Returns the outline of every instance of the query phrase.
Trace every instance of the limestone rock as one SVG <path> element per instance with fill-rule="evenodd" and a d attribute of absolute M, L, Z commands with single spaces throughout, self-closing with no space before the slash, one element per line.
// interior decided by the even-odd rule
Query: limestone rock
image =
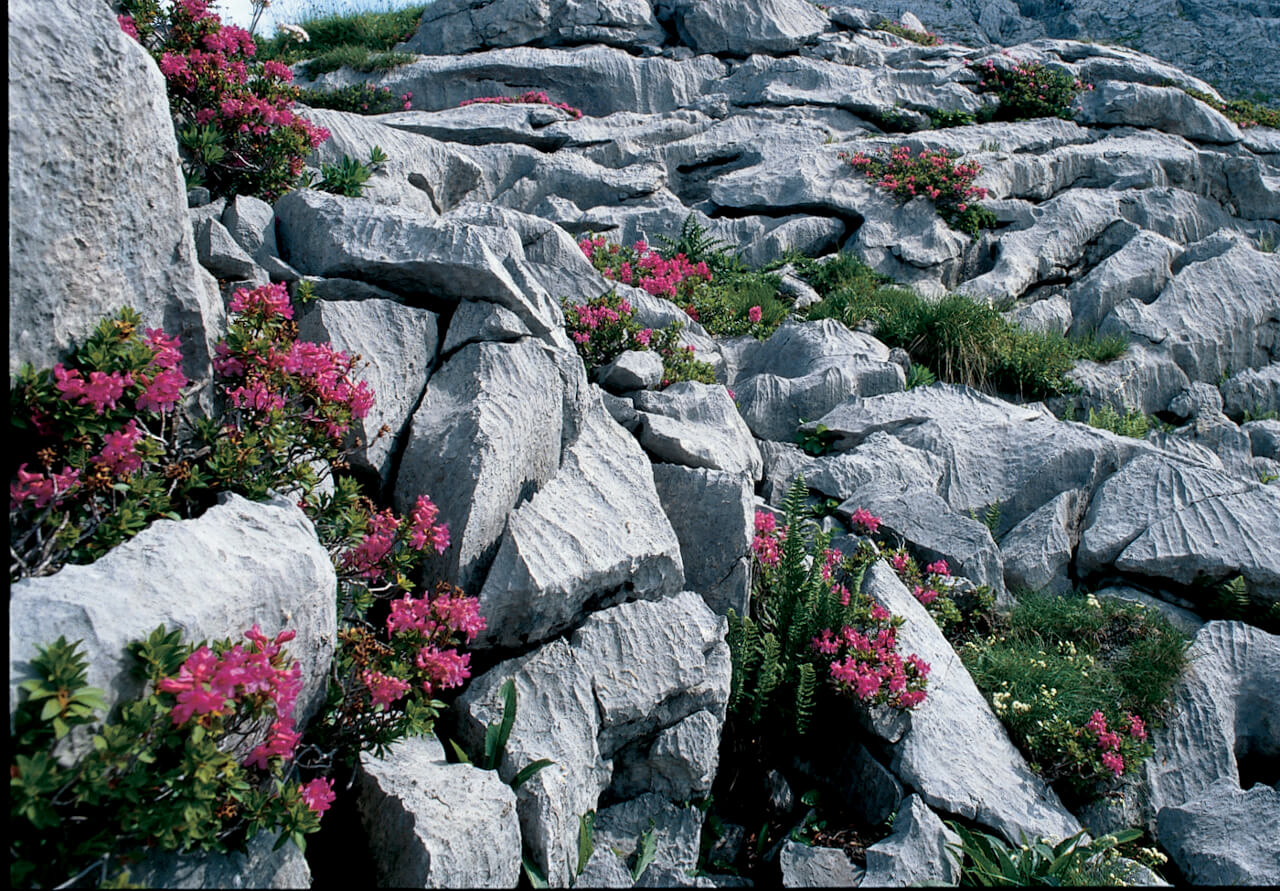
<path fill-rule="evenodd" d="M 298 322 L 299 339 L 313 342 L 325 342 L 353 357 L 363 357 L 354 367 L 353 377 L 367 382 L 377 397 L 366 418 L 356 422 L 360 443 L 349 456 L 353 464 L 376 472 L 385 484 L 389 480 L 394 450 L 420 400 L 436 360 L 438 320 L 434 313 L 381 299 L 373 299 L 358 302 L 317 300 L 307 306 Z M 389 429 L 387 434 L 379 435 L 384 425 Z"/>
<path fill-rule="evenodd" d="M 388 886 L 435 888 L 461 887 L 484 888 L 515 888 L 520 877 L 521 842 L 514 791 L 495 774 L 468 764 L 446 764 L 442 747 L 435 739 L 411 738 L 396 743 L 384 759 L 366 752 L 360 756 L 360 811 L 379 871 L 378 882 Z"/>
<path fill-rule="evenodd" d="M 860 885 L 865 873 L 863 869 L 853 864 L 841 849 L 835 848 L 812 847 L 788 840 L 783 844 L 779 857 L 783 886 L 790 888 L 821 887 L 852 887 Z"/>
<path fill-rule="evenodd" d="M 663 365 L 662 358 L 652 351 L 639 351 L 627 350 L 611 363 L 599 369 L 598 375 L 601 386 L 613 393 L 622 393 L 643 389 L 652 389 L 660 384 L 663 373 Z"/>
<path fill-rule="evenodd" d="M 481 0 L 446 0 L 428 7 L 417 31 L 402 47 L 406 51 L 428 55 L 451 55 L 495 47 L 576 45 L 594 43 L 625 47 L 662 44 L 665 35 L 646 0 L 596 0 L 590 3 L 579 0 L 500 0 L 496 2 Z"/>
<path fill-rule="evenodd" d="M 960 865 L 948 843 L 958 845 L 959 837 L 945 826 L 940 818 L 928 808 L 918 795 L 911 795 L 905 801 L 894 822 L 892 835 L 867 848 L 867 872 L 863 882 L 869 887 L 900 887 L 939 883 L 948 886 L 959 885 Z"/>
<path fill-rule="evenodd" d="M 1161 843 L 1189 881 L 1196 884 L 1219 885 L 1274 885 L 1280 882 L 1280 850 L 1274 842 L 1280 835 L 1280 792 L 1261 783 L 1244 791 L 1227 781 L 1220 781 L 1200 800 L 1160 810 L 1157 830 Z"/>
<path fill-rule="evenodd" d="M 224 324 L 224 308 L 211 281 L 198 266 L 163 78 L 145 50 L 122 32 L 112 13 L 102 4 L 85 5 L 72 0 L 38 3 L 23 0 L 9 6 L 9 314 L 9 369 L 12 376 L 23 361 L 45 368 L 60 360 L 64 351 L 85 339 L 103 317 L 127 306 L 138 310 L 146 324 L 181 336 L 185 351 L 184 371 L 190 379 L 207 381 L 212 347 Z M 125 173 L 146 170 L 146 178 Z"/>
<path fill-rule="evenodd" d="M 682 38 L 699 53 L 722 53 L 737 56 L 746 56 L 756 53 L 778 53 L 789 52 L 810 41 L 828 27 L 828 17 L 802 0 L 766 0 L 762 3 L 745 0 L 710 0 L 706 2 L 691 2 L 687 0 L 666 0 L 666 5 L 674 10 L 676 27 Z"/>
<path fill-rule="evenodd" d="M 702 384 L 694 381 L 681 381 L 662 391 L 641 391 L 632 398 L 640 417 L 639 441 L 645 450 L 661 460 L 693 467 L 701 467 L 733 473 L 746 473 L 754 480 L 761 477 L 763 466 L 758 448 L 723 386 Z"/>

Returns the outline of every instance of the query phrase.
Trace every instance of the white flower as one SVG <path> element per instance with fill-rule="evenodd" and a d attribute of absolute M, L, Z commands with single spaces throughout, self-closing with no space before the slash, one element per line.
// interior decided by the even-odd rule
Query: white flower
<path fill-rule="evenodd" d="M 298 42 L 309 42 L 310 38 L 305 29 L 297 25 L 289 24 L 279 24 L 278 28 L 288 34 Z"/>

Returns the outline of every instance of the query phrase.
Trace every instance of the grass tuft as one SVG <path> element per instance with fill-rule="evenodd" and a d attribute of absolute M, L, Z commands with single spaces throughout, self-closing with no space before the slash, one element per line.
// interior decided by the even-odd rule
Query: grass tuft
<path fill-rule="evenodd" d="M 413 59 L 406 54 L 390 52 L 396 44 L 408 39 L 416 29 L 426 6 L 416 5 L 402 9 L 377 12 L 366 11 L 324 14 L 304 17 L 293 23 L 301 26 L 310 36 L 309 42 L 299 43 L 284 32 L 258 42 L 258 56 L 263 59 L 273 59 L 290 64 L 309 58 L 308 76 L 313 77 L 346 65 L 364 72 L 386 69 Z"/>

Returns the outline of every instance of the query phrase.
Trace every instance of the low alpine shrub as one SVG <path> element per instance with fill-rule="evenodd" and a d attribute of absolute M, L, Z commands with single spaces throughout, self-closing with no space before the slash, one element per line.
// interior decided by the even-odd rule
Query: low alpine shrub
<path fill-rule="evenodd" d="M 953 228 L 976 237 L 981 228 L 992 228 L 996 223 L 995 215 L 975 202 L 987 196 L 987 189 L 973 185 L 974 178 L 982 171 L 978 162 L 956 163 L 957 157 L 945 149 L 925 150 L 913 155 L 910 146 L 898 145 L 869 155 L 863 152 L 840 153 L 839 157 L 874 181 L 877 186 L 905 201 L 924 196 L 933 201 L 938 213 Z"/>
<path fill-rule="evenodd" d="M 1088 800 L 1116 778 L 1134 771 L 1151 753 L 1147 724 L 1158 725 L 1165 711 L 1172 690 L 1185 664 L 1185 639 L 1156 611 L 1088 596 L 1057 597 L 1027 593 L 1001 627 L 986 641 L 969 641 L 958 650 L 968 670 L 1035 769 L 1078 800 Z"/>
<path fill-rule="evenodd" d="M 567 112 L 575 119 L 580 119 L 583 114 L 581 110 L 564 103 L 551 100 L 547 93 L 540 91 L 530 91 L 520 95 L 512 97 L 502 96 L 480 97 L 464 100 L 459 103 L 459 107 L 475 104 L 537 104 L 546 105 Z"/>
<path fill-rule="evenodd" d="M 652 350 L 662 356 L 664 368 L 662 387 L 681 381 L 692 380 L 710 384 L 715 382 L 714 370 L 710 364 L 696 359 L 694 346 L 680 344 L 679 336 L 684 326 L 677 321 L 663 329 L 641 328 L 634 318 L 634 309 L 628 301 L 612 292 L 579 304 L 567 298 L 562 303 L 566 319 L 566 328 L 586 366 L 589 375 L 595 376 L 599 368 L 610 363 L 627 350 L 643 351 Z"/>
<path fill-rule="evenodd" d="M 999 105 L 993 114 L 995 120 L 1015 121 L 1046 117 L 1071 118 L 1070 104 L 1081 90 L 1093 90 L 1095 86 L 1075 78 L 1067 72 L 1048 67 L 1038 62 L 1027 62 L 1014 58 L 998 63 L 991 57 L 979 62 L 971 61 L 966 63 L 979 77 L 979 91 L 997 94 Z"/>
<path fill-rule="evenodd" d="M 899 654 L 896 629 L 902 622 L 859 591 L 862 575 L 843 554 L 828 547 L 829 538 L 804 518 L 807 489 L 798 477 L 785 498 L 785 521 L 780 526 L 772 513 L 757 510 L 753 544 L 754 588 L 750 615 L 729 614 L 729 642 L 733 666 L 729 707 L 730 718 L 749 724 L 791 728 L 806 733 L 822 687 L 850 696 L 867 707 L 879 705 L 907 711 L 925 700 L 929 665 L 914 654 L 904 658 Z"/>
<path fill-rule="evenodd" d="M 1280 109 L 1272 108 L 1242 99 L 1238 99 L 1222 101 L 1207 93 L 1192 88 L 1180 87 L 1185 93 L 1215 109 L 1242 128 L 1263 126 L 1280 129 Z"/>
<path fill-rule="evenodd" d="M 282 647 L 296 635 L 286 630 L 269 639 L 255 624 L 244 636 L 250 643 L 183 644 L 179 633 L 158 628 L 132 649 L 148 685 L 141 698 L 120 704 L 118 717 L 104 722 L 102 691 L 87 686 L 87 662 L 75 644 L 60 638 L 32 660 L 34 677 L 20 683 L 11 767 L 11 882 L 18 887 L 62 887 L 97 871 L 99 884 L 128 879 L 127 866 L 152 851 L 226 851 L 240 848 L 259 831 L 280 831 L 278 846 L 291 838 L 301 849 L 334 798 L 331 781 L 319 777 L 300 783 L 293 709 L 302 685 L 299 665 Z M 90 747 L 70 765 L 54 755 L 54 746 L 76 727 L 89 734 Z"/>
<path fill-rule="evenodd" d="M 119 17 L 121 28 L 151 53 L 164 77 L 189 185 L 207 185 L 215 196 L 246 194 L 273 201 L 296 185 L 308 152 L 328 139 L 328 132 L 297 116 L 291 109 L 296 96 L 289 67 L 277 61 L 255 62 L 256 45 L 247 31 L 221 22 L 206 0 L 180 0 L 162 8 L 158 0 L 121 0 L 127 14 Z"/>
<path fill-rule="evenodd" d="M 411 108 L 412 91 L 397 96 L 389 87 L 379 87 L 364 82 L 330 90 L 319 90 L 303 89 L 299 91 L 299 101 L 314 108 L 323 108 L 368 115 L 382 114 Z"/>

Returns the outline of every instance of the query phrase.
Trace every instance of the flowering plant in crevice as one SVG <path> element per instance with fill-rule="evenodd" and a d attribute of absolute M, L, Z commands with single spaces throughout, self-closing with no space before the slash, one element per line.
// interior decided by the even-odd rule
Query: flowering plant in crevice
<path fill-rule="evenodd" d="M 882 189 L 905 201 L 920 197 L 932 199 L 939 215 L 953 228 L 976 237 L 980 229 L 993 227 L 996 222 L 995 214 L 975 203 L 988 196 L 987 189 L 972 185 L 982 168 L 977 162 L 957 163 L 957 156 L 945 149 L 925 149 L 914 155 L 909 145 L 898 145 L 869 154 L 860 151 L 850 154 L 842 151 L 838 157 L 847 162 Z"/>
<path fill-rule="evenodd" d="M 460 101 L 459 107 L 475 104 L 541 104 L 567 112 L 575 119 L 580 119 L 583 114 L 581 110 L 565 103 L 551 100 L 547 93 L 543 91 L 530 91 L 513 97 L 505 96 L 478 97 Z"/>
<path fill-rule="evenodd" d="M 147 677 L 147 687 L 138 698 L 122 702 L 110 720 L 101 718 L 107 707 L 100 690 L 87 686 L 87 662 L 77 645 L 60 638 L 32 660 L 33 677 L 19 684 L 22 694 L 15 713 L 10 787 L 11 881 L 16 886 L 50 887 L 74 882 L 96 871 L 99 883 L 127 877 L 127 867 L 152 851 L 226 851 L 239 848 L 258 831 L 279 831 L 278 846 L 291 838 L 301 849 L 333 799 L 332 781 L 317 776 L 303 783 L 294 756 L 299 739 L 292 715 L 302 684 L 300 668 L 282 646 L 295 636 L 291 630 L 269 637 L 255 625 L 243 634 L 249 643 L 183 644 L 180 632 L 159 628 L 130 648 Z M 73 730 L 85 743 L 73 759 L 56 749 Z"/>
<path fill-rule="evenodd" d="M 642 328 L 634 319 L 635 310 L 626 299 L 612 291 L 579 304 L 567 298 L 561 301 L 566 319 L 566 329 L 590 375 L 594 376 L 598 369 L 610 363 L 627 350 L 643 351 L 652 350 L 662 358 L 664 368 L 661 388 L 686 379 L 710 384 L 716 382 L 711 364 L 696 359 L 694 346 L 681 344 L 678 339 L 683 326 L 679 321 L 660 329 Z"/>
<path fill-rule="evenodd" d="M 729 707 L 731 717 L 752 725 L 773 724 L 806 732 L 823 685 L 851 697 L 867 707 L 884 706 L 907 711 L 925 700 L 929 665 L 913 654 L 903 659 L 898 649 L 897 629 L 901 621 L 860 591 L 863 568 L 829 546 L 829 538 L 813 524 L 802 520 L 807 489 L 799 477 L 786 496 L 783 524 L 768 511 L 757 511 L 752 546 L 755 574 L 750 615 L 729 614 L 729 640 L 733 669 Z"/>
<path fill-rule="evenodd" d="M 301 89 L 297 98 L 310 107 L 331 109 L 367 115 L 376 115 L 395 111 L 411 109 L 412 91 L 396 95 L 388 86 L 377 86 L 367 83 L 360 83 L 329 90 Z"/>
<path fill-rule="evenodd" d="M 328 138 L 328 132 L 297 116 L 291 109 L 298 92 L 291 84 L 292 71 L 279 61 L 255 62 L 256 45 L 248 32 L 233 25 L 224 25 L 206 0 L 178 0 L 164 7 L 156 0 L 121 0 L 127 14 L 119 17 L 120 27 L 152 54 L 165 78 L 170 106 L 190 185 L 207 185 L 216 196 L 249 194 L 271 201 L 293 188 L 303 170 L 305 156 Z"/>
<path fill-rule="evenodd" d="M 660 252 L 642 239 L 629 246 L 611 242 L 603 236 L 587 235 L 580 239 L 579 248 L 606 279 L 641 288 L 651 294 L 675 302 L 693 320 L 699 322 L 709 333 L 720 336 L 750 335 L 760 339 L 768 337 L 786 316 L 787 309 L 777 298 L 777 281 L 766 287 L 759 274 L 731 269 L 724 256 L 711 249 L 705 252 L 723 266 L 721 280 L 717 279 L 706 259 L 694 261 L 679 248 L 680 243 L 698 244 L 698 234 L 705 234 L 692 215 L 685 223 L 680 241 L 664 238 L 669 248 Z M 713 238 L 704 241 L 710 245 L 719 244 Z"/>
<path fill-rule="evenodd" d="M 908 27 L 897 21 L 882 20 L 875 26 L 879 30 L 886 31 L 904 39 L 923 46 L 936 46 L 942 43 L 941 39 L 936 33 L 916 30 Z"/>
<path fill-rule="evenodd" d="M 1046 117 L 1071 118 L 1070 104 L 1079 92 L 1094 90 L 1094 85 L 1081 80 L 1064 71 L 1011 57 L 999 64 L 992 57 L 979 61 L 969 60 L 965 64 L 978 75 L 979 91 L 997 94 L 1000 106 L 994 111 L 994 119 L 1014 121 Z M 1001 53 L 1008 56 L 1008 50 Z"/>

